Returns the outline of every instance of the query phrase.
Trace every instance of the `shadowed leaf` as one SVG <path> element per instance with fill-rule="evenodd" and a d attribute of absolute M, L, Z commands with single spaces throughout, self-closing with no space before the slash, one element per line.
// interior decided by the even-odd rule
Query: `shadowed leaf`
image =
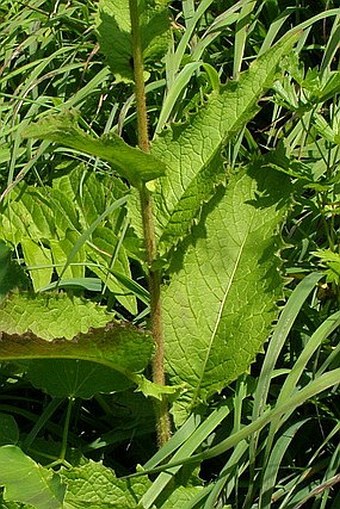
<path fill-rule="evenodd" d="M 165 164 L 158 160 L 152 155 L 144 153 L 140 149 L 131 147 L 115 134 L 111 133 L 100 138 L 96 138 L 82 130 L 78 125 L 75 114 L 68 112 L 56 115 L 50 115 L 29 126 L 20 133 L 24 138 L 33 138 L 52 141 L 64 146 L 72 148 L 93 156 L 98 157 L 112 164 L 119 174 L 126 179 L 133 185 L 138 187 L 140 183 L 155 179 L 165 174 Z"/>

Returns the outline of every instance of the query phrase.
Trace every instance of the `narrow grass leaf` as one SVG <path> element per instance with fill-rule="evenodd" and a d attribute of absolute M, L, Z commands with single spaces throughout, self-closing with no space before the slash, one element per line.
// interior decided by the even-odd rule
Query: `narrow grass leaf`
<path fill-rule="evenodd" d="M 234 79 L 237 79 L 240 73 L 244 56 L 244 53 L 249 30 L 250 22 L 250 16 L 254 9 L 257 3 L 256 1 L 248 1 L 242 4 L 239 17 L 236 24 L 236 29 L 234 45 L 233 73 Z"/>
<path fill-rule="evenodd" d="M 283 457 L 299 429 L 310 419 L 304 419 L 306 420 L 299 421 L 290 426 L 277 440 L 273 447 L 267 463 L 262 473 L 260 489 L 260 502 L 259 502 L 261 509 L 271 509 L 272 494 L 277 483 L 277 477 Z"/>
<path fill-rule="evenodd" d="M 310 338 L 285 380 L 277 400 L 277 404 L 287 401 L 296 391 L 298 381 L 299 381 L 310 359 L 322 342 L 326 340 L 330 334 L 340 327 L 340 310 L 327 318 L 320 326 Z M 278 420 L 271 423 L 271 427 L 268 436 L 272 437 L 282 423 Z M 284 418 L 286 421 L 287 417 L 285 414 Z"/>
<path fill-rule="evenodd" d="M 178 466 L 189 463 L 198 463 L 207 459 L 213 458 L 224 453 L 235 446 L 240 442 L 254 433 L 262 429 L 279 416 L 284 415 L 293 411 L 308 400 L 320 393 L 338 384 L 340 377 L 340 367 L 320 376 L 317 380 L 314 380 L 302 389 L 296 392 L 289 401 L 287 401 L 264 413 L 260 418 L 223 440 L 218 444 L 203 452 L 190 457 L 188 456 L 179 461 L 172 461 L 166 464 L 144 472 L 144 474 L 153 473 L 159 471 L 173 469 Z"/>
<path fill-rule="evenodd" d="M 191 427 L 192 426 L 191 421 L 188 420 L 190 424 L 189 429 L 191 433 L 172 458 L 172 462 L 178 462 L 178 465 L 171 469 L 161 473 L 153 483 L 141 500 L 141 503 L 144 509 L 151 509 L 154 503 L 160 495 L 166 488 L 172 480 L 174 475 L 180 470 L 181 460 L 188 458 L 197 450 L 208 437 L 221 423 L 231 410 L 231 402 L 229 401 L 222 405 L 205 419 L 200 426 L 193 430 Z M 147 464 L 150 470 L 150 464 L 156 465 L 156 462 L 151 459 Z M 187 434 L 187 423 L 183 427 Z M 182 436 L 183 431 L 179 430 L 177 433 Z M 157 459 L 158 464 L 160 456 L 158 452 Z"/>
<path fill-rule="evenodd" d="M 275 365 L 285 342 L 298 315 L 304 303 L 317 284 L 323 278 L 322 274 L 316 273 L 311 273 L 302 280 L 292 293 L 288 301 L 284 307 L 274 330 L 273 335 L 270 341 L 258 381 L 254 398 L 253 419 L 256 419 L 262 412 L 265 406 L 267 398 L 271 380 Z"/>
<path fill-rule="evenodd" d="M 75 289 L 79 288 L 90 291 L 95 292 L 100 292 L 102 288 L 102 284 L 99 278 L 83 277 L 85 278 L 81 278 L 63 279 L 52 283 L 47 286 L 40 289 L 41 292 L 53 290 L 57 288 L 68 288 Z"/>

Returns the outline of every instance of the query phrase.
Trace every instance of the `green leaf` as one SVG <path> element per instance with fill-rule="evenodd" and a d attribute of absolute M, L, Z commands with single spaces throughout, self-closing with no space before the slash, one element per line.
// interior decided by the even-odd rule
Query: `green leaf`
<path fill-rule="evenodd" d="M 127 280 L 131 280 L 130 265 L 124 245 L 124 235 L 122 235 L 122 222 L 125 215 L 125 210 L 121 202 L 127 199 L 128 188 L 119 179 L 108 175 L 97 174 L 87 171 L 80 165 L 68 174 L 53 180 L 53 187 L 37 187 L 20 184 L 13 190 L 11 199 L 0 218 L 0 235 L 9 242 L 22 245 L 25 262 L 31 275 L 35 291 L 51 288 L 50 282 L 53 264 L 57 274 L 65 280 L 83 279 L 86 266 L 96 273 L 114 294 L 118 301 L 132 314 L 138 313 L 135 295 L 122 282 L 111 273 L 115 270 Z"/>
<path fill-rule="evenodd" d="M 90 246 L 86 246 L 88 257 L 98 265 L 90 268 L 105 283 L 109 289 L 116 297 L 123 306 L 133 315 L 137 314 L 137 305 L 135 297 L 131 293 L 112 272 L 113 267 L 124 276 L 131 280 L 129 261 L 124 246 L 120 245 L 119 253 L 112 264 L 114 252 L 118 245 L 119 240 L 110 227 L 97 227 L 92 237 L 93 242 Z"/>
<path fill-rule="evenodd" d="M 108 323 L 109 316 L 105 311 L 94 304 L 61 294 L 32 296 L 22 293 L 9 296 L 0 306 L 0 320 L 2 332 L 1 339 L 0 360 L 33 359 L 76 359 L 98 363 L 113 369 L 135 382 L 134 376 L 145 368 L 149 361 L 153 351 L 153 340 L 148 334 L 133 326 L 115 322 Z"/>
<path fill-rule="evenodd" d="M 68 257 L 80 236 L 78 232 L 67 228 L 64 233 L 65 237 L 59 240 L 49 239 L 50 250 L 54 263 L 56 266 L 56 273 L 60 276 L 62 272 L 62 278 L 83 278 L 85 272 L 86 258 L 85 246 L 80 246 L 76 253 L 75 253 L 71 262 L 63 272 L 63 269 L 67 263 Z M 30 272 L 32 278 L 32 268 Z M 27 259 L 24 260 L 29 263 Z"/>
<path fill-rule="evenodd" d="M 337 140 L 337 133 L 335 129 L 331 127 L 324 117 L 321 114 L 315 113 L 314 118 L 313 116 L 314 125 L 317 131 L 323 138 L 331 143 L 336 143 L 340 144 Z M 340 84 L 340 80 L 339 78 L 339 82 Z"/>
<path fill-rule="evenodd" d="M 70 398 L 69 397 L 88 399 L 99 393 L 108 393 L 122 391 L 134 385 L 134 381 L 126 377 L 120 372 L 116 371 L 111 368 L 92 362 L 69 359 L 44 359 L 39 360 L 30 361 L 27 373 L 29 379 L 34 386 L 43 390 L 54 397 Z"/>
<path fill-rule="evenodd" d="M 325 271 L 327 277 L 327 281 L 331 283 L 340 284 L 340 256 L 338 253 L 334 252 L 329 249 L 320 249 L 310 254 L 312 254 L 320 259 L 321 261 L 327 268 Z"/>
<path fill-rule="evenodd" d="M 143 182 L 155 179 L 165 174 L 165 164 L 157 159 L 153 156 L 144 152 L 137 148 L 134 148 L 125 143 L 120 137 L 112 133 L 105 135 L 100 138 L 96 138 L 82 130 L 78 125 L 76 115 L 71 112 L 67 112 L 57 115 L 50 115 L 43 118 L 36 123 L 29 126 L 20 133 L 24 138 L 34 138 L 52 141 L 102 159 L 112 164 L 119 174 L 126 179 L 133 185 L 137 187 Z"/>
<path fill-rule="evenodd" d="M 40 466 L 27 456 L 17 446 L 7 445 L 0 448 L 0 485 L 5 486 L 4 501 L 23 502 L 21 503 L 30 504 L 37 509 L 63 509 L 63 503 L 65 492 L 65 486 L 61 483 L 60 478 L 57 474 Z"/>
<path fill-rule="evenodd" d="M 294 178 L 298 179 L 304 183 L 313 183 L 315 178 L 313 172 L 313 170 L 311 166 L 304 163 L 299 160 L 295 160 L 286 153 L 288 152 L 287 148 L 284 143 L 278 143 L 277 147 L 266 154 L 265 163 L 270 167 L 278 171 L 281 171 Z"/>
<path fill-rule="evenodd" d="M 11 444 L 16 444 L 19 439 L 19 429 L 17 424 L 13 416 L 6 414 L 0 413 L 0 445 Z"/>
<path fill-rule="evenodd" d="M 24 273 L 19 264 L 12 260 L 12 255 L 11 251 L 7 245 L 0 239 L 0 300 L 11 290 L 17 287 L 24 288 L 28 286 L 28 281 Z"/>
<path fill-rule="evenodd" d="M 98 3 L 98 10 L 96 18 L 96 27 L 101 50 L 105 55 L 112 72 L 115 75 L 116 81 L 134 81 L 133 68 L 133 59 L 129 4 L 129 0 L 116 0 L 113 2 L 109 0 L 100 0 Z M 154 69 L 155 62 L 159 61 L 166 53 L 171 38 L 169 13 L 166 7 L 168 2 L 164 0 L 140 0 L 139 4 L 141 31 L 142 45 L 145 68 L 149 69 L 148 63 L 150 62 L 150 69 Z"/>
<path fill-rule="evenodd" d="M 1 500 L 2 505 L 0 505 L 0 508 L 3 509 L 36 509 L 31 505 L 27 504 L 23 505 L 22 503 L 10 502 L 6 502 L 6 503 Z"/>
<path fill-rule="evenodd" d="M 277 75 L 280 62 L 283 56 L 291 51 L 298 37 L 296 34 L 283 39 L 262 56 L 252 63 L 249 69 L 241 75 L 237 82 L 230 81 L 220 92 L 212 93 L 206 105 L 185 125 L 176 125 L 167 130 L 154 141 L 151 152 L 156 158 L 160 158 L 167 166 L 167 175 L 161 180 L 155 182 L 156 191 L 153 193 L 155 206 L 156 224 L 162 252 L 166 251 L 187 234 L 193 223 L 194 219 L 198 217 L 203 204 L 211 198 L 217 185 L 226 180 L 226 173 L 221 156 L 221 150 L 234 134 L 240 131 L 258 111 L 257 102 L 274 81 Z M 137 225 L 137 214 L 133 214 Z"/>
<path fill-rule="evenodd" d="M 54 180 L 52 194 L 56 193 L 60 194 L 60 202 L 64 203 L 64 196 L 70 199 L 80 221 L 80 225 L 77 232 L 66 230 L 64 240 L 51 243 L 51 247 L 55 254 L 55 260 L 59 263 L 65 263 L 79 237 L 80 232 L 89 232 L 92 224 L 105 213 L 113 200 L 118 200 L 127 194 L 128 189 L 119 179 L 84 171 L 83 167 L 78 167 L 69 174 Z M 100 277 L 121 304 L 133 315 L 137 313 L 136 297 L 127 293 L 125 287 L 116 278 L 111 275 L 111 270 L 114 268 L 128 278 L 131 278 L 129 261 L 124 247 L 120 242 L 120 230 L 122 217 L 125 213 L 124 209 L 119 208 L 109 214 L 105 219 L 105 226 L 101 226 L 104 222 L 97 226 L 88 240 L 77 252 L 72 262 L 91 261 L 91 271 Z M 74 274 L 76 270 L 84 267 L 69 266 L 63 274 L 63 278 L 70 269 Z M 65 254 L 60 253 L 60 248 Z M 61 273 L 62 268 L 57 272 Z M 59 223 L 56 216 L 57 225 Z"/>
<path fill-rule="evenodd" d="M 36 295 L 24 293 L 14 293 L 8 296 L 0 305 L 0 318 L 1 330 L 9 334 L 15 334 L 20 335 L 30 331 L 35 335 L 47 341 L 51 341 L 56 338 L 60 338 L 71 339 L 79 333 L 87 333 L 91 327 L 103 327 L 110 321 L 111 317 L 105 309 L 91 302 L 75 297 L 70 297 L 66 294 L 59 293 L 51 294 Z"/>
<path fill-rule="evenodd" d="M 155 399 L 162 400 L 165 395 L 168 400 L 174 399 L 179 392 L 181 387 L 177 386 L 173 386 L 161 385 L 155 383 L 149 380 L 144 376 L 140 374 L 134 374 L 133 378 L 138 387 L 137 391 L 142 392 L 145 397 L 151 397 Z"/>
<path fill-rule="evenodd" d="M 103 214 L 109 205 L 116 200 L 120 199 L 128 193 L 129 189 L 120 179 L 109 174 L 89 171 L 83 165 L 79 165 L 69 173 L 53 180 L 53 189 L 52 194 L 57 200 L 61 201 L 66 197 L 72 206 L 66 215 L 70 218 L 75 230 L 81 228 L 87 229 L 99 216 Z M 114 212 L 109 218 L 111 223 L 115 226 L 117 212 Z M 71 219 L 72 210 L 76 219 Z M 76 220 L 79 221 L 81 226 L 76 226 Z"/>
<path fill-rule="evenodd" d="M 140 478 L 130 479 L 117 479 L 113 471 L 99 463 L 89 461 L 86 465 L 69 470 L 63 469 L 60 472 L 63 481 L 67 484 L 68 488 L 65 500 L 69 507 L 77 509 L 85 508 L 94 509 L 133 509 L 137 507 L 138 501 L 148 488 L 151 483 L 146 476 Z"/>
<path fill-rule="evenodd" d="M 131 389 L 126 391 L 116 393 L 106 397 L 110 405 L 110 412 L 113 418 L 111 429 L 103 433 L 90 444 L 88 451 L 99 449 L 103 447 L 110 446 L 131 440 L 131 437 L 138 440 L 141 437 L 154 433 L 155 429 L 155 422 L 154 401 Z"/>
<path fill-rule="evenodd" d="M 57 288 L 60 289 L 66 288 L 75 289 L 81 289 L 90 291 L 95 292 L 101 292 L 102 288 L 102 284 L 100 279 L 91 277 L 87 277 L 83 278 L 61 279 L 60 282 L 56 281 L 45 287 L 41 290 L 44 291 L 53 290 Z"/>
<path fill-rule="evenodd" d="M 26 264 L 29 265 L 37 265 L 41 267 L 35 269 L 31 269 L 30 274 L 32 279 L 34 292 L 37 292 L 41 289 L 49 284 L 51 280 L 53 271 L 52 264 L 51 254 L 50 250 L 44 247 L 38 243 L 26 238 L 21 240 L 21 244 Z"/>
<path fill-rule="evenodd" d="M 42 188 L 37 188 L 23 183 L 16 186 L 11 194 L 11 200 L 1 214 L 0 219 L 1 236 L 7 241 L 13 244 L 19 244 L 23 238 L 27 238 L 37 242 L 51 238 L 57 234 L 57 228 L 53 211 L 45 190 Z"/>
<path fill-rule="evenodd" d="M 203 217 L 188 239 L 178 249 L 173 263 L 170 283 L 163 293 L 164 321 L 167 365 L 173 384 L 187 384 L 187 392 L 182 403 L 184 407 L 193 407 L 224 387 L 247 369 L 267 337 L 273 320 L 277 313 L 275 302 L 281 297 L 282 287 L 278 271 L 279 261 L 277 254 L 281 244 L 278 228 L 287 210 L 291 190 L 288 177 L 276 171 L 263 169 L 259 166 L 231 177 L 227 190 L 220 188 L 213 199 L 205 208 Z"/>
<path fill-rule="evenodd" d="M 204 487 L 196 486 L 177 486 L 173 492 L 167 499 L 163 505 L 162 503 L 161 509 L 170 509 L 184 507 L 191 501 L 201 493 Z"/>
<path fill-rule="evenodd" d="M 325 84 L 324 84 L 320 93 L 319 99 L 320 103 L 322 103 L 328 100 L 333 97 L 337 94 L 339 93 L 340 71 L 338 70 L 336 71 L 331 71 L 328 76 Z"/>

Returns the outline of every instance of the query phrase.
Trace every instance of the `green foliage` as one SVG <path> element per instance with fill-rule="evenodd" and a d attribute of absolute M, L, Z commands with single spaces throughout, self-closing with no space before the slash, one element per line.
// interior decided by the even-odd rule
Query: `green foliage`
<path fill-rule="evenodd" d="M 20 502 L 31 505 L 37 509 L 62 509 L 66 486 L 62 484 L 59 477 L 52 471 L 46 469 L 37 464 L 30 458 L 23 453 L 19 447 L 8 445 L 0 448 L 0 485 L 5 486 L 5 491 L 4 496 L 6 501 Z"/>
<path fill-rule="evenodd" d="M 110 316 L 105 309 L 91 302 L 82 300 L 76 297 L 71 297 L 66 294 L 50 294 L 35 295 L 21 292 L 23 293 L 13 293 L 3 300 L 0 307 L 0 316 L 2 331 L 10 335 L 21 335 L 29 331 L 34 335 L 48 341 L 52 341 L 56 338 L 63 338 L 70 340 L 79 333 L 87 334 L 91 327 L 104 327 L 110 320 Z"/>
<path fill-rule="evenodd" d="M 223 387 L 246 370 L 261 347 L 270 330 L 271 324 L 277 313 L 273 303 L 282 297 L 282 286 L 278 271 L 279 261 L 277 254 L 281 243 L 277 230 L 288 208 L 291 189 L 288 178 L 274 171 L 264 171 L 259 160 L 247 173 L 243 171 L 230 178 L 227 189 L 221 188 L 213 200 L 205 209 L 200 223 L 194 228 L 191 236 L 179 249 L 170 270 L 172 279 L 164 294 L 164 322 L 166 338 L 166 353 L 168 368 L 175 383 L 185 382 L 188 390 L 184 397 L 190 409 Z"/>
<path fill-rule="evenodd" d="M 315 251 L 314 255 L 319 258 L 326 267 L 325 273 L 327 277 L 327 281 L 331 283 L 336 283 L 334 284 L 340 285 L 340 255 L 329 250 L 320 250 L 316 252 Z"/>
<path fill-rule="evenodd" d="M 108 364 L 104 366 L 97 362 L 90 362 L 78 359 L 82 356 L 79 351 L 74 351 L 74 356 L 77 360 L 67 359 L 54 359 L 34 360 L 29 363 L 27 371 L 27 375 L 31 383 L 37 388 L 43 390 L 53 397 L 70 398 L 92 398 L 95 394 L 116 392 L 128 389 L 133 385 L 133 380 L 129 379 L 124 373 L 124 369 L 121 370 L 119 363 L 115 360 L 113 355 L 110 356 Z"/>
<path fill-rule="evenodd" d="M 113 2 L 109 0 L 100 0 L 98 3 L 98 11 L 96 15 L 96 28 L 101 50 L 105 56 L 112 72 L 115 75 L 116 81 L 134 81 L 133 70 L 132 45 L 129 5 L 129 0 L 121 0 Z M 153 69 L 155 62 L 163 57 L 167 51 L 169 43 L 171 39 L 169 13 L 167 7 L 168 0 L 139 0 L 139 5 L 143 54 L 147 69 L 149 65 Z"/>
<path fill-rule="evenodd" d="M 102 464 L 91 461 L 83 466 L 75 468 L 71 470 L 64 469 L 60 472 L 62 480 L 67 484 L 68 489 L 65 501 L 72 508 L 111 509 L 115 508 L 128 509 L 137 508 L 138 501 L 151 483 L 145 478 L 139 478 L 134 480 L 122 479 L 117 479 L 113 472 L 106 468 Z M 95 484 L 93 481 L 94 477 L 96 480 Z"/>
<path fill-rule="evenodd" d="M 186 235 L 189 231 L 195 219 L 199 216 L 203 203 L 209 200 L 218 184 L 226 180 L 226 172 L 221 155 L 223 146 L 254 117 L 258 110 L 257 101 L 272 84 L 277 74 L 282 57 L 289 52 L 297 39 L 297 35 L 291 35 L 281 41 L 267 53 L 253 63 L 238 81 L 229 83 L 218 92 L 213 93 L 197 115 L 193 116 L 187 124 L 172 127 L 155 139 L 152 148 L 152 154 L 166 162 L 168 169 L 165 177 L 155 184 L 154 200 L 156 225 L 160 239 L 160 250 L 166 251 Z"/>
<path fill-rule="evenodd" d="M 17 444 L 19 437 L 19 429 L 15 419 L 10 415 L 0 413 L 0 445 L 2 446 L 6 444 Z"/>
<path fill-rule="evenodd" d="M 21 268 L 16 262 L 12 260 L 12 255 L 11 251 L 4 241 L 0 241 L 0 302 L 5 295 L 14 288 L 19 287 L 24 288 L 28 286 L 28 281 L 23 270 Z"/>
<path fill-rule="evenodd" d="M 214 507 L 292 508 L 304 506 L 337 509 L 340 497 L 334 495 L 339 461 L 339 414 L 335 402 L 339 372 L 339 106 L 339 71 L 336 67 L 340 14 L 330 1 L 322 11 L 304 1 L 284 9 L 279 2 L 237 2 L 227 7 L 224 2 L 98 0 L 64 2 L 4 0 L 0 6 L 1 209 L 0 227 L 0 507 L 4 509 L 71 508 L 210 509 Z M 137 144 L 135 98 L 132 89 L 134 66 L 129 6 L 138 5 L 144 61 L 151 153 L 134 148 Z M 162 291 L 167 387 L 152 383 L 148 363 L 157 350 L 148 328 L 153 330 L 156 291 Z M 171 407 L 177 429 L 166 444 L 154 454 L 159 404 Z M 157 244 L 150 263 L 145 225 L 153 215 L 150 206 L 143 230 L 138 192 L 152 202 Z"/>
<path fill-rule="evenodd" d="M 71 298 L 64 294 L 35 296 L 22 294 L 13 294 L 3 302 L 0 310 L 2 329 L 0 360 L 37 359 L 74 359 L 64 362 L 55 360 L 46 362 L 39 361 L 31 363 L 28 372 L 33 384 L 55 396 L 89 397 L 99 392 L 107 392 L 124 389 L 140 381 L 134 374 L 144 369 L 150 359 L 153 349 L 153 344 L 150 336 L 134 327 L 112 322 L 107 324 L 110 317 L 103 309 L 89 302 L 83 302 L 75 297 Z M 93 363 L 101 364 L 111 369 L 101 369 Z"/>
<path fill-rule="evenodd" d="M 235 475 L 239 476 L 241 471 L 245 471 L 246 495 L 253 500 L 260 498 L 263 507 L 270 507 L 271 500 L 280 500 L 283 494 L 292 489 L 292 493 L 287 497 L 287 501 L 295 500 L 300 501 L 305 497 L 304 484 L 304 473 L 292 471 L 293 480 L 287 479 L 285 469 L 280 473 L 280 465 L 284 466 L 286 450 L 293 452 L 292 443 L 297 447 L 299 442 L 305 443 L 308 428 L 314 433 L 313 423 L 315 407 L 311 403 L 308 415 L 297 412 L 292 418 L 293 410 L 304 404 L 307 411 L 306 401 L 311 397 L 331 386 L 339 375 L 339 368 L 328 371 L 330 364 L 339 354 L 339 345 L 336 346 L 337 353 L 330 353 L 329 358 L 318 364 L 316 379 L 311 378 L 309 363 L 319 348 L 339 325 L 339 312 L 328 319 L 315 331 L 311 331 L 305 339 L 306 343 L 297 361 L 293 363 L 291 369 L 279 369 L 280 357 L 284 353 L 285 343 L 310 293 L 315 289 L 315 285 L 321 278 L 320 274 L 312 273 L 299 283 L 291 295 L 276 325 L 256 380 L 242 376 L 231 394 L 203 420 L 193 413 L 186 422 L 176 433 L 165 447 L 146 463 L 145 467 L 153 472 L 163 469 L 162 462 L 173 454 L 170 464 L 164 465 L 164 470 L 159 475 L 142 499 L 145 509 L 150 509 L 156 501 L 172 483 L 182 464 L 194 460 L 193 455 L 200 447 L 204 448 L 203 452 L 195 456 L 197 461 L 216 457 L 232 449 L 233 453 L 221 460 L 223 465 L 215 482 L 210 483 L 204 490 L 186 505 L 185 509 L 195 507 L 195 503 L 204 500 L 202 507 L 207 508 L 213 506 L 220 498 L 225 489 L 237 496 L 243 490 L 235 482 Z M 326 444 L 339 428 L 338 422 L 333 421 L 331 434 L 326 439 Z M 245 426 L 243 420 L 243 415 L 249 415 L 249 404 L 252 408 L 251 422 Z M 321 451 L 316 451 L 310 464 L 319 464 Z M 207 440 L 207 436 L 218 436 L 213 447 Z M 262 457 L 264 447 L 268 456 Z M 267 423 L 271 423 L 270 430 L 266 429 Z M 283 487 L 283 491 L 275 487 L 279 485 Z M 339 454 L 335 446 L 334 455 Z M 309 436 L 309 440 L 313 443 L 313 437 Z M 322 400 L 326 404 L 327 396 Z"/>
<path fill-rule="evenodd" d="M 69 173 L 54 180 L 53 187 L 18 185 L 12 193 L 12 200 L 5 209 L 0 221 L 0 230 L 3 238 L 15 246 L 20 243 L 35 291 L 52 288 L 50 285 L 54 267 L 59 277 L 59 286 L 63 286 L 65 280 L 77 286 L 79 280 L 84 279 L 86 265 L 90 266 L 92 271 L 100 277 L 121 303 L 132 313 L 136 314 L 136 301 L 129 283 L 131 276 L 127 253 L 118 236 L 123 236 L 121 221 L 121 208 L 125 203 L 126 188 L 119 180 L 89 173 L 79 166 Z M 8 268 L 6 277 L 13 277 L 15 273 Z"/>
<path fill-rule="evenodd" d="M 125 178 L 133 185 L 138 187 L 143 182 L 155 179 L 165 174 L 165 165 L 154 157 L 128 145 L 118 136 L 113 133 L 106 135 L 100 139 L 92 137 L 80 129 L 77 123 L 76 117 L 70 112 L 54 116 L 49 116 L 40 120 L 37 124 L 30 125 L 20 134 L 25 138 L 33 138 L 52 141 L 88 154 L 93 156 L 100 157 L 113 165 L 113 166 L 121 176 Z"/>

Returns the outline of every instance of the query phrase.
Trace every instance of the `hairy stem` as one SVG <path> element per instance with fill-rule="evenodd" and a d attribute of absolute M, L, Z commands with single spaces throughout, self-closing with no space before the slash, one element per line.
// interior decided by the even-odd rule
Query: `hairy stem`
<path fill-rule="evenodd" d="M 140 197 L 145 245 L 147 256 L 150 299 L 151 324 L 152 332 L 156 347 L 152 365 L 153 375 L 153 381 L 158 384 L 165 385 L 164 362 L 164 345 L 162 325 L 160 286 L 161 281 L 160 272 L 153 267 L 157 254 L 157 250 L 154 223 L 152 199 L 151 195 L 146 186 L 142 184 L 140 190 Z M 137 117 L 138 139 L 138 144 L 142 151 L 148 152 L 150 147 L 148 132 L 148 127 L 146 103 L 143 69 L 143 60 L 137 0 L 129 0 L 132 40 Z M 155 401 L 157 425 L 157 434 L 159 446 L 163 445 L 170 437 L 170 423 L 166 399 L 164 395 L 162 401 Z"/>

